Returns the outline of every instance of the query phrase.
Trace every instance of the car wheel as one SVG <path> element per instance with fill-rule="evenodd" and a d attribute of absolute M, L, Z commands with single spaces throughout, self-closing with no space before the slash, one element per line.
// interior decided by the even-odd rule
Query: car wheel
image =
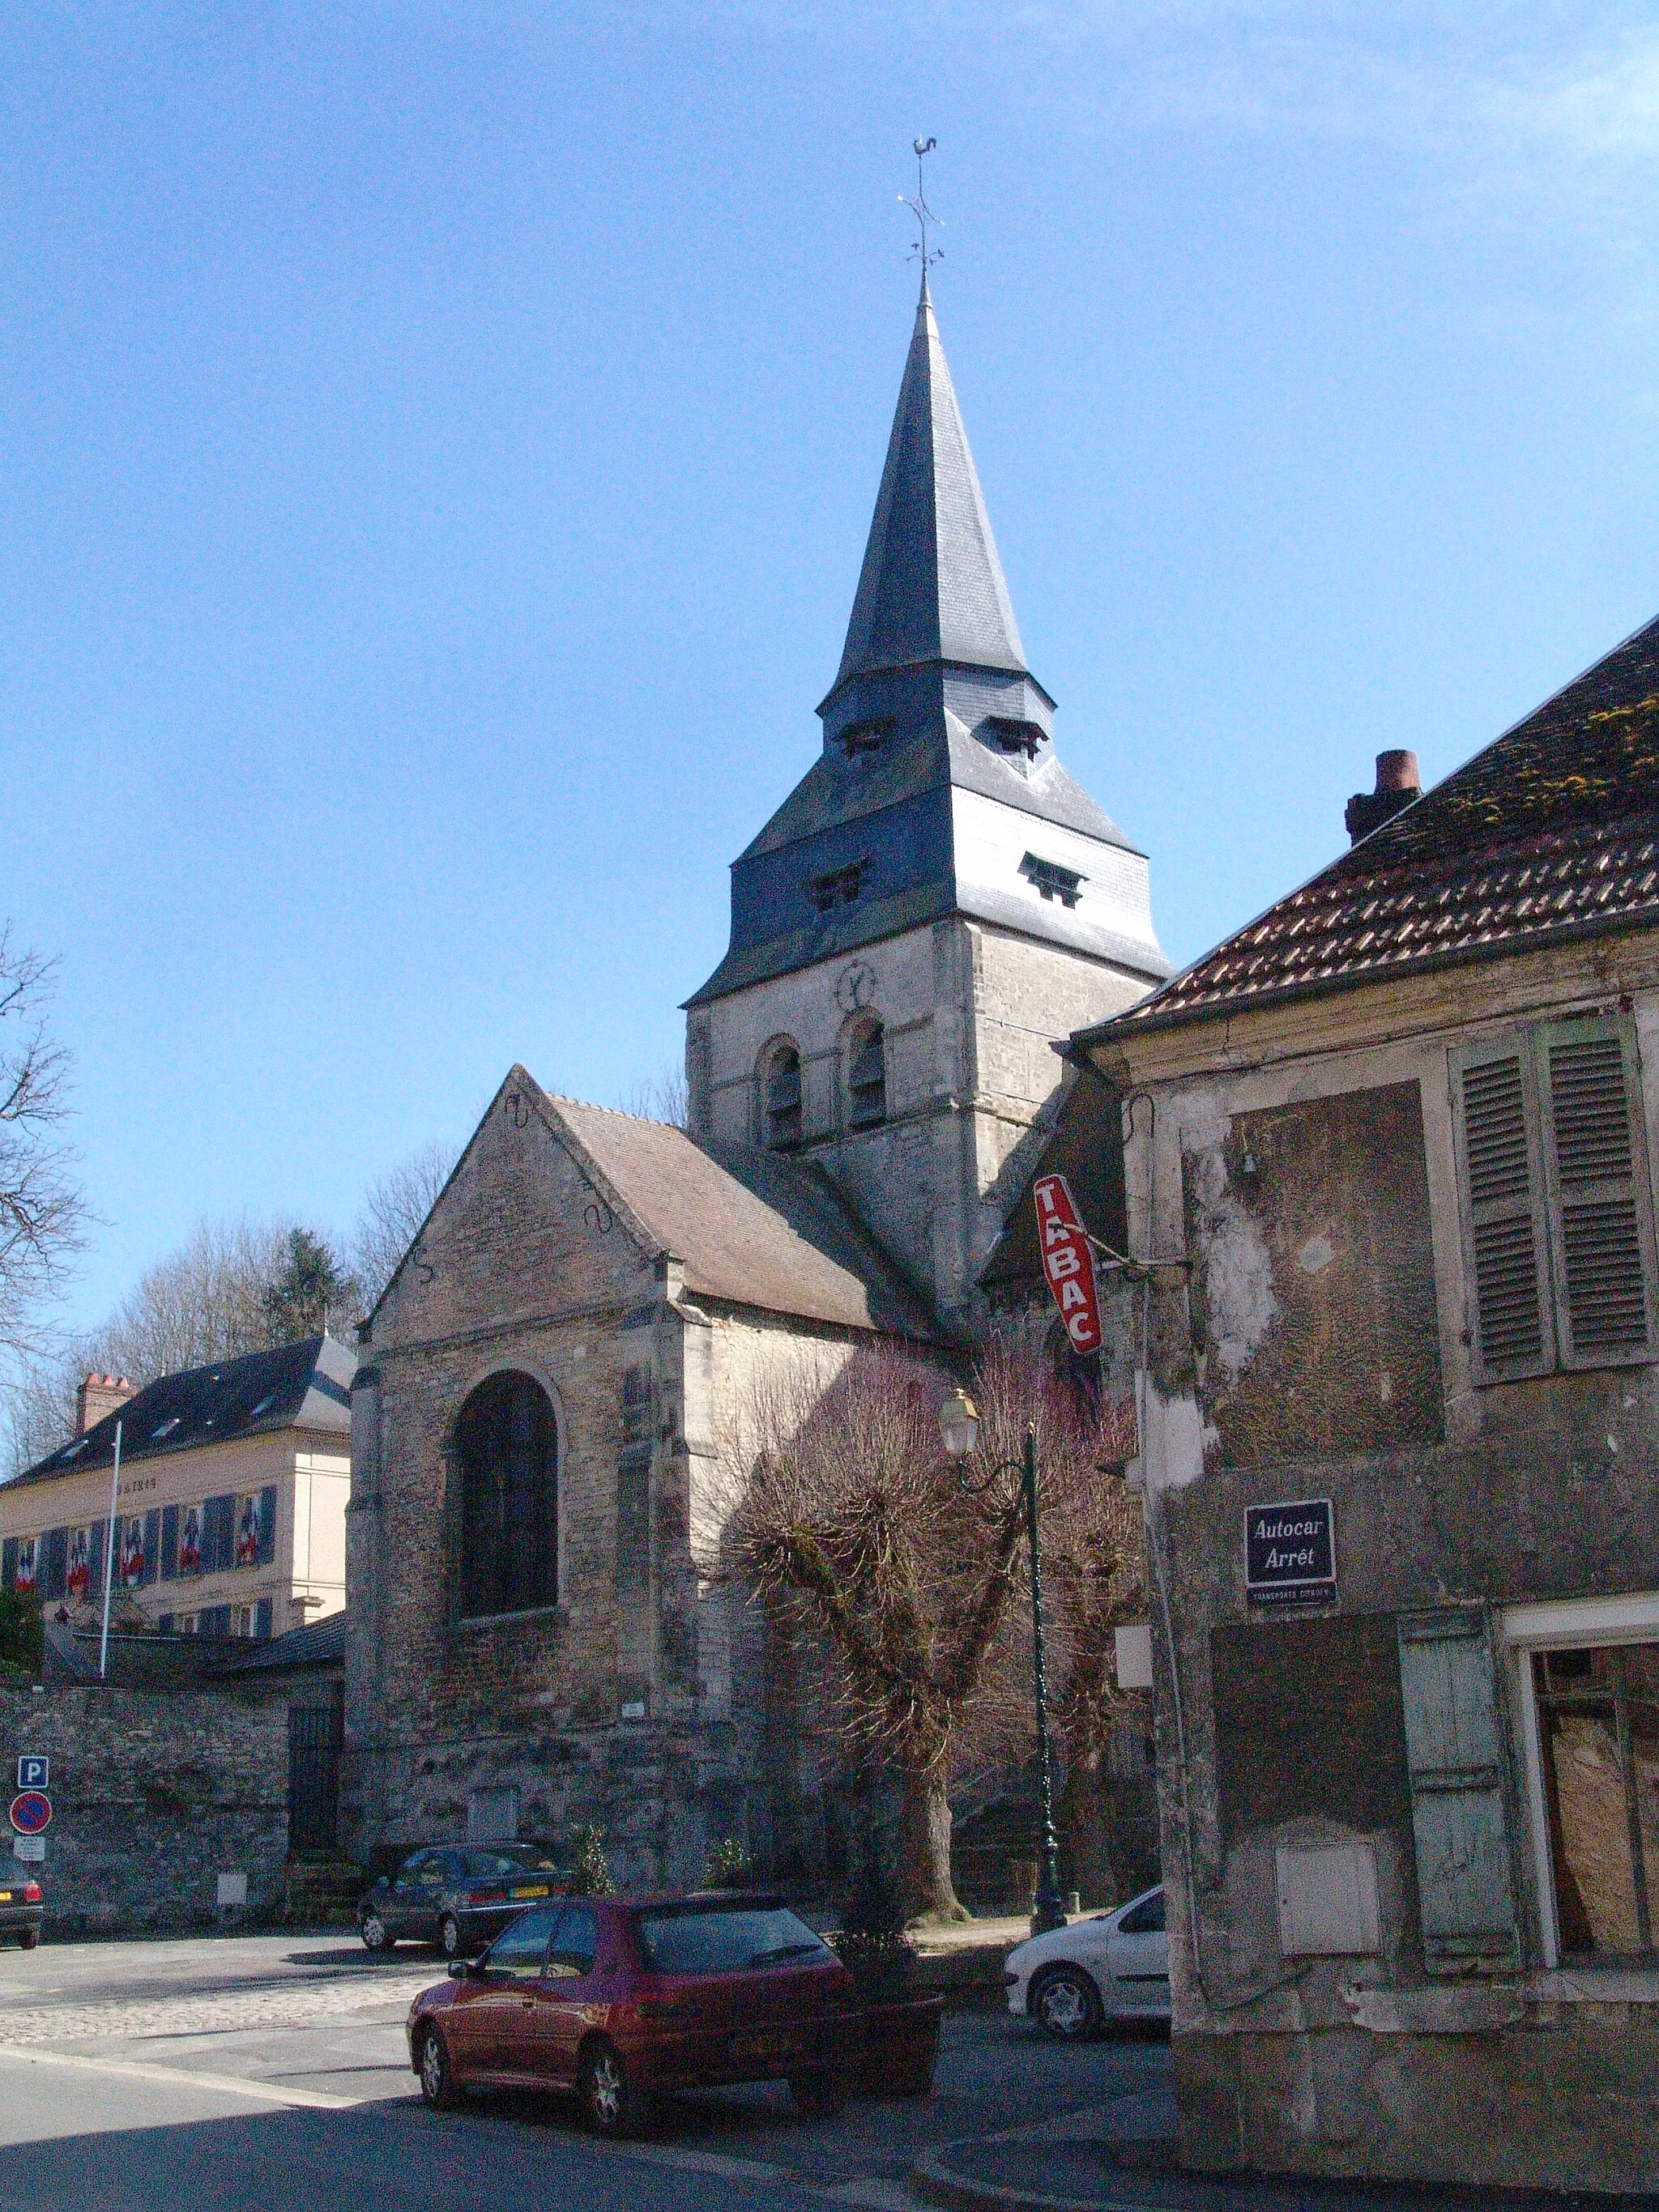
<path fill-rule="evenodd" d="M 377 1953 L 391 1948 L 392 1941 L 383 1920 L 377 1913 L 371 1911 L 364 1916 L 360 1923 L 360 1931 L 364 1946 L 370 1953 Z"/>
<path fill-rule="evenodd" d="M 40 1941 L 40 1929 L 25 1929 L 20 1932 L 20 1948 L 27 1951 L 37 1948 Z"/>
<path fill-rule="evenodd" d="M 1074 1966 L 1060 1965 L 1040 1975 L 1028 1998 L 1028 2010 L 1047 2034 L 1060 2041 L 1079 2042 L 1099 2033 L 1104 2023 L 1104 2012 L 1097 1987 L 1085 1971 Z"/>
<path fill-rule="evenodd" d="M 438 2110 L 453 2110 L 464 2101 L 464 2092 L 455 2081 L 447 2046 L 437 2027 L 428 2027 L 423 2034 L 419 2052 L 419 2076 L 423 2100 L 429 2107 Z"/>
<path fill-rule="evenodd" d="M 445 1956 L 452 1960 L 460 1955 L 462 1949 L 462 1939 L 459 1923 L 454 1916 L 447 1913 L 441 1918 L 439 1929 L 440 1944 Z"/>
<path fill-rule="evenodd" d="M 807 2119 L 830 2119 L 842 2113 L 847 2100 L 846 2085 L 839 2076 L 830 2073 L 817 2073 L 791 2077 L 789 2086 L 793 2101 L 801 2117 Z"/>
<path fill-rule="evenodd" d="M 650 2120 L 650 2096 L 632 2081 L 621 2055 L 609 2042 L 594 2041 L 583 2054 L 580 2075 L 582 2107 L 591 2128 L 601 2136 L 621 2137 L 641 2133 Z"/>

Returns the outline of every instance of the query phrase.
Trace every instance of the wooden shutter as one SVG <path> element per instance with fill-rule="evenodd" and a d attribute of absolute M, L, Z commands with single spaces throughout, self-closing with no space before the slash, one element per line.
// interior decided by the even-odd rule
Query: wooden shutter
<path fill-rule="evenodd" d="M 1535 1089 L 1528 1039 L 1513 1035 L 1490 1044 L 1461 1049 L 1453 1054 L 1460 1187 L 1463 1204 L 1467 1267 L 1474 1294 L 1474 1345 L 1479 1372 L 1486 1380 L 1544 1373 L 1555 1364 Z"/>
<path fill-rule="evenodd" d="M 1542 1111 L 1556 1307 L 1562 1364 L 1583 1367 L 1645 1358 L 1652 1352 L 1652 1243 L 1638 1103 L 1640 1093 L 1632 1039 L 1621 1024 L 1589 1020 L 1546 1025 L 1537 1034 L 1538 1085 Z"/>
<path fill-rule="evenodd" d="M 256 1565 L 270 1565 L 275 1560 L 277 1512 L 277 1487 L 273 1485 L 264 1486 L 258 1493 L 259 1530 L 257 1545 Z"/>
<path fill-rule="evenodd" d="M 1503 1972 L 1519 1968 L 1521 1959 L 1506 1821 L 1504 1779 L 1492 1643 L 1484 1608 L 1465 1606 L 1399 1615 L 1397 1629 L 1425 1960 L 1431 1972 Z"/>

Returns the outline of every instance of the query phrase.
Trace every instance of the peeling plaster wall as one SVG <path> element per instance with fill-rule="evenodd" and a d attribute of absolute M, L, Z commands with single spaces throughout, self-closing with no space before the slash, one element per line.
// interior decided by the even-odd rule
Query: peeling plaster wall
<path fill-rule="evenodd" d="M 1195 1261 L 1190 1282 L 1167 1273 L 1146 1294 L 1143 1469 L 1162 1584 L 1156 1606 L 1160 1811 L 1169 1894 L 1176 2061 L 1184 2156 L 1197 2166 L 1606 2190 L 1659 2187 L 1659 1969 L 1547 1966 L 1532 1817 L 1524 1783 L 1518 1662 L 1499 1660 L 1504 1818 L 1524 1954 L 1522 1968 L 1451 1978 L 1425 1966 L 1409 1784 L 1401 1768 L 1397 1619 L 1453 1601 L 1503 1606 L 1659 1590 L 1659 1368 L 1644 1364 L 1477 1389 L 1473 1381 L 1447 1051 L 1485 1026 L 1634 1003 L 1651 1158 L 1659 1108 L 1659 938 L 1577 956 L 1494 964 L 1374 995 L 1356 992 L 1197 1037 L 1148 1038 L 1109 1072 L 1133 1093 L 1126 1171 L 1133 1250 Z M 1382 1943 L 1369 1956 L 1284 1956 L 1274 1875 L 1278 1846 L 1319 1841 L 1363 1846 L 1375 1863 Z M 1244 1510 L 1270 1500 L 1329 1496 L 1335 1510 L 1340 1596 L 1329 1612 L 1252 1606 L 1244 1584 Z"/>

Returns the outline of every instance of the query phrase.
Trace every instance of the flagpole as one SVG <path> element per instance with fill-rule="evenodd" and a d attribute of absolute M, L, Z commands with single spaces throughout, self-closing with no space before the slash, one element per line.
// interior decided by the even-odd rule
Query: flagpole
<path fill-rule="evenodd" d="M 108 1529 L 106 1538 L 99 1679 L 103 1680 L 106 1674 L 110 1617 L 115 1534 L 123 1426 L 122 1419 L 118 1418 L 115 1431 Z"/>

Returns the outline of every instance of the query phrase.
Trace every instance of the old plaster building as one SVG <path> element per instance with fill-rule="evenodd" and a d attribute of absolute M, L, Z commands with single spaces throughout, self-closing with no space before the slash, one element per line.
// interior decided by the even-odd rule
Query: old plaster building
<path fill-rule="evenodd" d="M 1193 2163 L 1621 2191 L 1659 2185 L 1659 1316 L 1652 1169 L 1659 1152 L 1659 623 L 1654 623 L 1425 795 L 1409 754 L 1383 756 L 1377 789 L 1350 807 L 1354 848 L 1139 1006 L 1073 1042 L 1124 1094 L 1129 1249 L 1162 1261 L 1144 1289 L 1142 1465 L 1154 1565 L 1160 1781 L 1182 2149 Z"/>
<path fill-rule="evenodd" d="M 1150 922 L 1146 863 L 1054 759 L 1052 700 L 1029 672 L 925 285 L 853 614 L 815 764 L 732 869 L 731 948 L 688 1006 L 689 1133 L 545 1095 L 521 1068 L 512 1072 L 362 1335 L 354 1407 L 345 1791 L 349 1838 L 360 1850 L 451 1832 L 554 1834 L 579 1820 L 604 1824 L 619 1877 L 647 1881 L 695 1880 L 709 1839 L 738 1835 L 774 1871 L 815 1872 L 835 1856 L 825 1775 L 793 1725 L 787 1653 L 768 1650 L 758 1618 L 723 1573 L 722 1533 L 741 1471 L 744 1407 L 783 1369 L 829 1378 L 854 1345 L 885 1334 L 925 1348 L 961 1342 L 975 1310 L 975 1279 L 1062 1080 L 1052 1040 L 1133 1002 L 1168 971 Z"/>

